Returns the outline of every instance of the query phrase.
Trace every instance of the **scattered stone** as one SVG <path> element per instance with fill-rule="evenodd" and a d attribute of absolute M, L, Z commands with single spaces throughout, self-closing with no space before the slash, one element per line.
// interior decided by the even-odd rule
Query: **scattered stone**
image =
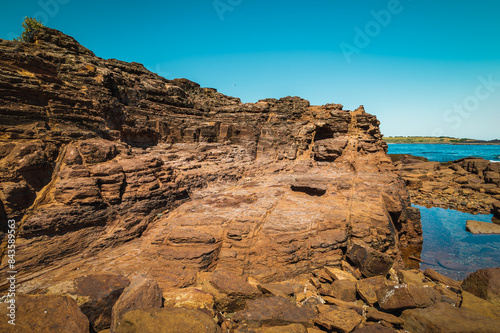
<path fill-rule="evenodd" d="M 378 302 L 377 293 L 378 290 L 383 288 L 387 286 L 385 277 L 380 276 L 376 276 L 374 277 L 368 278 L 357 281 L 357 291 L 360 296 L 364 301 L 370 305 L 373 305 Z"/>
<path fill-rule="evenodd" d="M 352 263 L 360 268 L 361 272 L 364 276 L 369 277 L 380 275 L 384 276 L 387 275 L 393 264 L 393 260 L 388 256 L 380 252 L 366 246 L 354 243 L 349 249 L 347 253 L 348 258 Z"/>
<path fill-rule="evenodd" d="M 314 322 L 318 325 L 327 329 L 328 330 L 336 330 L 343 333 L 347 333 L 352 331 L 360 325 L 362 321 L 362 316 L 352 310 L 340 308 L 336 308 L 329 306 L 323 305 L 317 307 L 319 313 L 317 317 L 314 318 Z"/>
<path fill-rule="evenodd" d="M 66 295 L 74 298 L 82 311 L 89 319 L 91 329 L 98 331 L 105 329 L 110 328 L 111 324 L 112 309 L 118 299 L 124 290 L 130 283 L 128 279 L 120 275 L 97 274 L 95 275 L 86 275 L 73 280 L 63 282 L 49 287 L 46 291 L 47 294 L 53 294 Z"/>
<path fill-rule="evenodd" d="M 142 277 L 138 277 L 133 279 L 130 285 L 125 288 L 123 292 L 114 305 L 112 309 L 111 324 L 111 331 L 114 332 L 118 326 L 122 316 L 129 311 L 133 310 L 153 308 L 158 308 L 162 307 L 162 292 L 156 281 Z"/>
<path fill-rule="evenodd" d="M 356 301 L 356 282 L 349 280 L 336 280 L 330 284 L 323 284 L 321 289 L 319 291 L 321 295 L 331 296 L 340 300 L 348 302 L 352 302 Z"/>
<path fill-rule="evenodd" d="M 322 297 L 326 304 L 335 305 L 335 306 L 356 311 L 358 314 L 362 315 L 363 313 L 363 308 L 362 306 L 357 304 L 357 303 L 343 301 L 339 299 L 329 296 L 322 296 Z"/>
<path fill-rule="evenodd" d="M 340 280 L 357 281 L 357 280 L 351 273 L 347 272 L 335 267 L 324 267 L 324 269 L 329 276 L 335 281 L 336 280 Z"/>
<path fill-rule="evenodd" d="M 500 305 L 500 267 L 498 268 L 494 268 L 482 269 L 475 272 L 471 274 L 463 281 L 461 286 L 463 290 L 467 291 L 478 297 L 485 299 L 495 304 Z"/>
<path fill-rule="evenodd" d="M 422 285 L 424 281 L 425 277 L 421 271 L 415 270 L 401 270 L 397 272 L 397 273 L 400 283 L 409 284 Z"/>
<path fill-rule="evenodd" d="M 134 310 L 126 313 L 122 318 L 118 327 L 115 332 L 118 333 L 173 333 L 186 332 L 209 333 L 221 333 L 220 327 L 216 325 L 215 321 L 208 315 L 198 310 L 179 308 L 160 308 L 156 309 Z"/>

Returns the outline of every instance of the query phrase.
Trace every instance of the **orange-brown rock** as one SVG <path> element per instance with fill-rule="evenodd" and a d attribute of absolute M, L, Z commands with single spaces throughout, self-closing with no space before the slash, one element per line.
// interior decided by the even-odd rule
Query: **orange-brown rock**
<path fill-rule="evenodd" d="M 411 208 L 408 192 L 387 155 L 377 119 L 360 108 L 354 111 L 343 110 L 341 105 L 313 106 L 303 98 L 291 97 L 247 103 L 184 79 L 168 80 L 148 71 L 140 64 L 98 58 L 72 38 L 46 27 L 34 35 L 34 44 L 0 40 L 0 223 L 4 234 L 7 230 L 7 218 L 17 221 L 16 258 L 20 291 L 38 292 L 91 275 L 143 276 L 156 281 L 164 292 L 198 285 L 204 292 L 213 291 L 214 302 L 219 311 L 242 309 L 247 301 L 263 295 L 248 283 L 248 276 L 256 279 L 269 292 L 280 293 L 272 284 L 328 267 L 339 267 L 350 259 L 354 273 L 369 276 L 386 273 L 392 266 L 402 266 L 407 253 L 418 251 L 422 241 L 418 210 Z M 3 251 L 0 281 L 5 281 L 7 258 Z"/>

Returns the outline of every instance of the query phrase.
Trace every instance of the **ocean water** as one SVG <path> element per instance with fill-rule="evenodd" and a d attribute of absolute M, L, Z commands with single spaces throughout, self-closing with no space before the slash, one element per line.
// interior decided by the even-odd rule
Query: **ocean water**
<path fill-rule="evenodd" d="M 420 265 L 421 269 L 431 268 L 436 271 L 451 278 L 458 280 L 463 280 L 471 273 L 483 268 L 489 268 L 500 267 L 500 235 L 474 235 L 466 231 L 465 226 L 467 220 L 474 220 L 487 222 L 491 222 L 493 215 L 473 215 L 453 210 L 438 208 L 428 208 L 414 205 L 420 209 L 424 241 L 421 258 L 425 262 Z"/>
<path fill-rule="evenodd" d="M 416 156 L 421 156 L 425 157 L 431 161 L 444 162 L 452 161 L 471 156 L 480 157 L 491 161 L 500 162 L 500 145 L 464 145 L 442 144 L 388 144 L 389 147 L 388 154 L 408 154 Z"/>

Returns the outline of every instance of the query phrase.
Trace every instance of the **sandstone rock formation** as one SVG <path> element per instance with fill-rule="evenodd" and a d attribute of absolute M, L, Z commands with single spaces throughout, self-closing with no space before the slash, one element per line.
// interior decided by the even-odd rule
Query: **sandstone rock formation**
<path fill-rule="evenodd" d="M 16 220 L 16 265 L 19 292 L 50 294 L 51 290 L 74 297 L 97 330 L 111 326 L 111 310 L 133 274 L 156 281 L 165 295 L 170 292 L 186 295 L 185 287 L 198 286 L 213 297 L 216 311 L 193 310 L 193 315 L 243 310 L 253 317 L 252 307 L 267 293 L 278 292 L 273 301 L 280 304 L 297 293 L 293 286 L 279 287 L 275 283 L 330 268 L 322 274 L 330 278 L 329 297 L 342 302 L 356 298 L 357 279 L 387 274 L 392 268 L 400 268 L 410 254 L 418 256 L 422 240 L 418 209 L 411 208 L 408 192 L 386 153 L 387 147 L 380 134 L 378 120 L 361 107 L 354 111 L 345 111 L 338 103 L 312 107 L 308 101 L 295 97 L 262 100 L 256 103 L 246 103 L 184 79 L 168 80 L 148 71 L 140 64 L 98 58 L 72 38 L 52 29 L 44 28 L 35 34 L 33 44 L 0 40 L 0 223 L 3 240 L 0 281 L 4 281 L 8 263 L 6 244 L 7 220 Z M 321 322 L 328 327 L 349 331 L 360 325 L 357 316 L 349 326 L 339 328 L 331 319 L 351 312 L 323 308 Z M 94 288 L 79 293 L 73 286 L 89 277 L 108 293 L 93 296 Z M 144 315 L 162 317 L 157 310 L 142 309 L 129 316 L 119 312 L 133 326 L 142 322 Z M 355 280 L 340 282 L 335 267 L 351 272 Z M 113 288 L 105 287 L 109 277 L 120 282 Z M 94 307 L 95 303 L 105 304 L 106 310 Z M 367 290 L 367 299 L 376 294 Z"/>
<path fill-rule="evenodd" d="M 475 214 L 494 214 L 500 219 L 500 163 L 491 162 L 480 158 L 466 158 L 447 163 L 431 162 L 423 158 L 409 155 L 393 155 L 392 158 L 397 168 L 397 172 L 403 177 L 411 195 L 412 203 L 428 207 L 432 206 L 453 209 Z"/>

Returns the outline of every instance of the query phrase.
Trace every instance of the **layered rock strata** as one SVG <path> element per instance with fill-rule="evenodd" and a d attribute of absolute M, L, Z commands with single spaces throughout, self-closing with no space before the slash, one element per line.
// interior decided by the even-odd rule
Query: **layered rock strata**
<path fill-rule="evenodd" d="M 0 40 L 0 221 L 4 235 L 9 227 L 7 220 L 16 220 L 16 266 L 20 291 L 29 293 L 46 292 L 55 285 L 101 273 L 122 276 L 138 275 L 156 280 L 162 290 L 187 287 L 200 283 L 200 272 L 221 271 L 245 278 L 250 276 L 262 282 L 276 282 L 323 268 L 339 266 L 343 260 L 351 260 L 365 277 L 386 274 L 393 267 L 402 266 L 404 257 L 419 250 L 422 240 L 418 210 L 411 208 L 408 192 L 386 153 L 387 147 L 380 134 L 378 120 L 361 107 L 354 111 L 345 111 L 338 103 L 312 107 L 308 101 L 295 97 L 262 100 L 256 103 L 246 103 L 184 79 L 168 80 L 148 71 L 140 64 L 98 58 L 72 38 L 52 29 L 44 28 L 36 33 L 32 44 Z M 0 281 L 4 281 L 8 263 L 5 236 Z"/>

